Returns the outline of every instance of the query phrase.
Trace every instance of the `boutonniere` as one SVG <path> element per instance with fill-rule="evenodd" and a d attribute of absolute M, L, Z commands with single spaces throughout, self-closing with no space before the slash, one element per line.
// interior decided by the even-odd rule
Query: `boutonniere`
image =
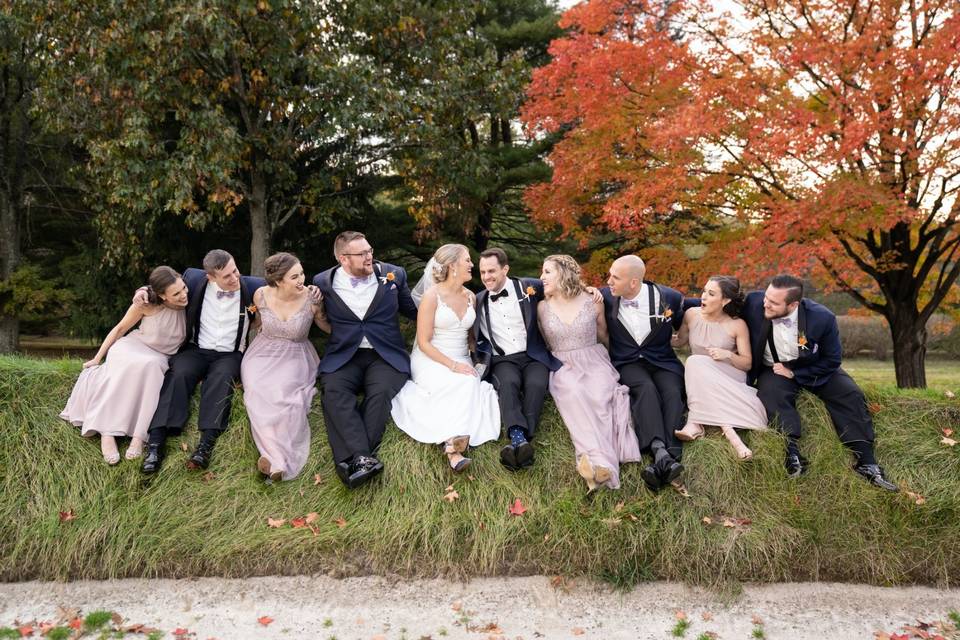
<path fill-rule="evenodd" d="M 384 276 L 380 277 L 381 284 L 385 285 L 389 282 L 393 282 L 395 279 L 395 274 L 392 272 L 387 272 Z"/>
<path fill-rule="evenodd" d="M 251 315 L 255 315 L 258 311 L 258 307 L 254 304 L 249 304 L 246 308 L 247 313 Z"/>
<path fill-rule="evenodd" d="M 662 315 L 657 315 L 649 316 L 652 318 L 661 320 L 665 321 L 672 317 L 673 313 L 671 308 L 667 307 L 664 311 Z"/>
<path fill-rule="evenodd" d="M 798 332 L 798 340 L 797 344 L 800 349 L 808 349 L 807 345 L 808 341 L 803 332 Z"/>

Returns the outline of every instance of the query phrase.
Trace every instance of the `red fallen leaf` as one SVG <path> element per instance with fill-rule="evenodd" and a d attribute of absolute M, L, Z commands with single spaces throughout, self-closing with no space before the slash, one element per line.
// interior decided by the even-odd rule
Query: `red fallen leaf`
<path fill-rule="evenodd" d="M 69 621 L 68 626 L 75 630 L 79 630 L 82 626 L 82 620 L 80 617 L 76 617 Z"/>
<path fill-rule="evenodd" d="M 523 505 L 520 499 L 516 498 L 514 502 L 509 509 L 509 513 L 514 516 L 520 516 L 524 514 L 527 510 Z"/>
<path fill-rule="evenodd" d="M 495 635 L 502 635 L 503 632 L 496 623 L 492 622 L 488 622 L 485 626 L 476 629 L 477 632 L 484 633 L 489 633 Z"/>
<path fill-rule="evenodd" d="M 316 486 L 322 484 L 323 480 L 323 479 L 319 473 L 315 474 L 314 475 L 314 480 L 313 484 Z"/>
<path fill-rule="evenodd" d="M 172 631 L 172 634 L 176 637 L 184 637 L 192 634 L 190 631 L 184 628 L 177 628 Z"/>
<path fill-rule="evenodd" d="M 319 514 L 315 512 L 309 512 L 305 517 L 305 521 L 307 524 L 311 524 L 319 519 Z"/>
<path fill-rule="evenodd" d="M 677 610 L 675 613 L 675 616 L 678 621 L 682 621 L 687 620 L 688 617 L 685 611 L 681 610 Z"/>
<path fill-rule="evenodd" d="M 575 627 L 571 629 L 571 631 L 572 635 L 579 636 L 583 635 L 585 634 L 585 630 L 579 627 Z"/>
<path fill-rule="evenodd" d="M 40 631 L 42 635 L 46 635 L 50 630 L 56 627 L 56 625 L 52 623 L 48 622 L 40 622 L 38 625 Z"/>
<path fill-rule="evenodd" d="M 258 623 L 262 625 L 263 626 L 269 626 L 274 620 L 274 619 L 268 616 L 263 616 L 257 619 Z"/>
<path fill-rule="evenodd" d="M 337 525 L 338 528 L 342 528 L 346 526 L 347 526 L 347 522 L 343 517 L 339 517 L 332 521 Z"/>
<path fill-rule="evenodd" d="M 870 402 L 868 405 L 868 409 L 871 414 L 875 414 L 881 411 L 882 407 L 880 403 L 874 402 Z"/>
<path fill-rule="evenodd" d="M 270 528 L 278 528 L 282 526 L 282 525 L 286 523 L 286 519 L 274 519 L 267 517 L 267 523 Z"/>
<path fill-rule="evenodd" d="M 301 528 L 306 526 L 306 519 L 302 517 L 293 518 L 290 522 L 292 528 Z"/>
<path fill-rule="evenodd" d="M 952 435 L 954 432 L 954 430 L 950 428 L 943 428 L 942 431 L 943 435 L 948 437 Z"/>
<path fill-rule="evenodd" d="M 753 624 L 757 626 L 761 626 L 765 623 L 763 621 L 758 615 L 754 614 L 751 618 L 752 625 Z"/>
<path fill-rule="evenodd" d="M 74 520 L 76 517 L 72 508 L 67 511 L 59 511 L 59 518 L 60 522 L 65 522 Z"/>
<path fill-rule="evenodd" d="M 28 637 L 33 635 L 34 629 L 32 625 L 26 625 L 18 628 L 18 631 L 21 637 Z"/>

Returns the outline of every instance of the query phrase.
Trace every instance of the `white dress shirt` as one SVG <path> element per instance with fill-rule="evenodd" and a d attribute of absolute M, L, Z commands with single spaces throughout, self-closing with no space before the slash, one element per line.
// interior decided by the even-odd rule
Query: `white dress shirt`
<path fill-rule="evenodd" d="M 799 307 L 784 318 L 791 320 L 789 328 L 783 323 L 773 320 L 772 325 L 773 340 L 780 362 L 788 362 L 799 358 L 798 331 L 797 323 Z M 769 367 L 774 364 L 769 343 L 765 343 L 763 362 Z"/>
<path fill-rule="evenodd" d="M 357 317 L 362 320 L 365 316 L 376 294 L 379 284 L 375 273 L 370 274 L 365 281 L 360 282 L 355 286 L 351 286 L 351 277 L 343 268 L 335 269 L 332 285 L 334 291 Z M 360 342 L 359 348 L 373 348 L 365 335 Z"/>
<path fill-rule="evenodd" d="M 507 279 L 503 287 L 497 292 L 489 292 L 490 299 L 487 306 L 489 311 L 490 329 L 493 333 L 492 340 L 506 355 L 510 355 L 525 351 L 527 347 L 527 335 L 520 303 L 516 296 L 516 289 L 512 280 Z M 481 319 L 480 329 L 487 338 L 491 339 L 485 319 Z M 506 290 L 507 295 L 492 301 L 492 295 L 499 293 Z M 494 349 L 494 355 L 498 355 Z"/>
<path fill-rule="evenodd" d="M 638 303 L 636 307 L 624 305 L 627 298 L 622 299 L 619 309 L 618 318 L 639 346 L 644 341 L 651 331 L 650 303 L 650 296 L 653 295 L 653 303 L 654 313 L 658 313 L 660 301 L 659 289 L 653 285 L 647 284 L 642 284 L 638 293 L 632 300 Z"/>
<path fill-rule="evenodd" d="M 244 309 L 241 309 L 241 293 L 238 289 L 231 297 L 224 296 L 218 297 L 217 293 L 223 291 L 215 282 L 208 282 L 205 292 L 199 322 L 198 344 L 199 348 L 222 352 L 232 352 L 235 348 L 240 315 L 244 315 L 241 341 L 239 349 L 244 351 L 249 318 Z"/>

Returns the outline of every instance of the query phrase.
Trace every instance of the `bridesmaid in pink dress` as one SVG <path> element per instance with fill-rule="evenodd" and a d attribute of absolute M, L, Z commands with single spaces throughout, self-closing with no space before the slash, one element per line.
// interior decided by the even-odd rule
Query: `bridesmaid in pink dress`
<path fill-rule="evenodd" d="M 311 436 L 308 415 L 316 390 L 316 380 L 319 357 L 307 335 L 313 322 L 329 333 L 330 327 L 323 313 L 322 303 L 312 301 L 304 284 L 304 271 L 298 259 L 289 253 L 278 253 L 267 258 L 264 264 L 264 276 L 268 286 L 259 288 L 253 295 L 257 308 L 256 325 L 260 330 L 244 354 L 241 365 L 241 378 L 244 390 L 243 396 L 254 440 L 260 454 L 256 469 L 273 480 L 288 480 L 297 476 L 305 465 L 309 452 Z"/>
<path fill-rule="evenodd" d="M 546 299 L 538 304 L 538 318 L 542 334 L 554 356 L 564 364 L 560 369 L 550 374 L 549 389 L 573 442 L 578 473 L 583 477 L 591 491 L 600 485 L 612 489 L 619 488 L 619 463 L 640 461 L 639 445 L 632 421 L 629 403 L 629 389 L 619 383 L 619 374 L 612 365 L 605 344 L 607 337 L 603 305 L 585 292 L 580 280 L 580 267 L 571 256 L 555 255 L 545 259 L 541 276 Z"/>
<path fill-rule="evenodd" d="M 135 459 L 141 455 L 148 428 L 156 408 L 169 357 L 178 351 L 185 338 L 185 310 L 188 300 L 188 290 L 179 273 L 167 266 L 158 266 L 149 274 L 148 305 L 133 304 L 106 337 L 96 355 L 86 362 L 60 418 L 82 428 L 81 435 L 89 437 L 99 433 L 104 460 L 111 465 L 117 464 L 120 459 L 115 437 L 132 437 L 131 443 L 125 454 L 126 459 Z M 140 327 L 127 334 L 139 321 Z"/>
<path fill-rule="evenodd" d="M 713 276 L 707 282 L 701 295 L 701 308 L 690 308 L 684 315 L 683 324 L 674 338 L 674 346 L 690 345 L 692 354 L 685 362 L 685 382 L 689 412 L 686 426 L 675 433 L 679 439 L 689 441 L 704 435 L 704 425 L 718 426 L 734 448 L 739 459 L 746 461 L 752 457 L 752 452 L 741 440 L 735 429 L 766 430 L 767 419 L 766 412 L 753 387 L 747 385 L 746 376 L 752 361 L 752 355 L 747 324 L 737 317 L 744 298 L 738 279 L 730 276 Z"/>

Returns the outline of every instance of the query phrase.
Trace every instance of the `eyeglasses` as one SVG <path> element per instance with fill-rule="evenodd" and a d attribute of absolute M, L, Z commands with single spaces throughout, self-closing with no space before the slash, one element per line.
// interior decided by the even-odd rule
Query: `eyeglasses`
<path fill-rule="evenodd" d="M 342 253 L 341 255 L 349 256 L 353 256 L 364 257 L 370 256 L 372 257 L 374 253 L 373 249 L 368 249 L 363 251 L 354 253 Z"/>

